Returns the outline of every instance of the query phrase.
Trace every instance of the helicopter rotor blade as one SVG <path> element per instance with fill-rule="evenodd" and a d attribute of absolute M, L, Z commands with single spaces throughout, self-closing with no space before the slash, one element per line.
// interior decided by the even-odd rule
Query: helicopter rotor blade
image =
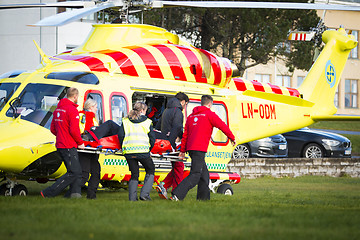
<path fill-rule="evenodd" d="M 58 14 L 45 18 L 34 24 L 30 24 L 29 26 L 60 26 L 65 24 L 82 18 L 96 12 L 100 11 L 104 9 L 113 7 L 118 6 L 123 6 L 120 4 L 116 4 L 116 5 L 112 2 L 106 2 L 92 7 L 80 9 L 76 9 L 74 10 L 65 12 Z"/>
<path fill-rule="evenodd" d="M 67 2 L 45 3 L 29 4 L 6 4 L 0 5 L 0 10 L 4 9 L 8 9 L 27 8 L 48 7 L 56 7 L 75 8 L 81 8 L 93 6 L 96 4 L 92 1 L 69 1 Z"/>
<path fill-rule="evenodd" d="M 288 2 L 254 2 L 232 1 L 156 1 L 156 0 L 152 2 L 152 8 L 174 7 L 178 6 L 188 7 L 211 8 L 262 8 L 285 9 L 305 9 L 312 10 L 310 9 L 317 10 L 333 10 L 356 11 L 360 11 L 360 7 L 352 5 L 328 4 L 302 3 Z"/>

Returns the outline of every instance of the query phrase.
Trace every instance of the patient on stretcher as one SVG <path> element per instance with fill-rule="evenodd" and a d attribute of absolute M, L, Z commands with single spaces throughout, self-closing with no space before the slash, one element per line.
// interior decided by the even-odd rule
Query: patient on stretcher
<path fill-rule="evenodd" d="M 119 132 L 120 126 L 113 121 L 109 120 L 97 127 L 92 128 L 92 130 L 85 132 L 82 136 L 84 143 L 86 147 L 94 148 L 97 150 L 105 149 L 109 149 L 117 151 L 121 151 L 121 147 L 118 134 Z M 173 148 L 168 140 L 160 139 L 156 139 L 155 144 L 150 153 L 162 155 L 163 153 L 178 152 L 181 144 L 180 137 L 176 141 L 176 149 Z"/>

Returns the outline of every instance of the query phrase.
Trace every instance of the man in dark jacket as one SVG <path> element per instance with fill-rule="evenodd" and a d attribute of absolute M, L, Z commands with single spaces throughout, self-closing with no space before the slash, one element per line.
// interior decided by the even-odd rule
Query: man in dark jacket
<path fill-rule="evenodd" d="M 214 127 L 220 129 L 231 141 L 234 146 L 235 144 L 235 138 L 228 126 L 218 117 L 218 115 L 210 110 L 213 103 L 213 98 L 209 95 L 203 95 L 201 99 L 201 106 L 195 107 L 191 115 L 188 116 L 186 123 L 181 145 L 179 158 L 184 158 L 186 150 L 189 154 L 191 159 L 191 168 L 189 176 L 184 179 L 172 192 L 171 200 L 183 200 L 186 196 L 188 191 L 198 184 L 197 197 L 198 200 L 210 200 L 209 178 L 209 174 L 205 160 L 205 155 L 207 151 L 212 132 Z"/>
<path fill-rule="evenodd" d="M 84 149 L 84 144 L 80 134 L 79 123 L 79 115 L 77 102 L 79 94 L 78 90 L 75 88 L 69 88 L 67 92 L 67 98 L 61 99 L 53 114 L 50 131 L 56 136 L 56 145 L 57 151 L 61 157 L 65 165 L 67 172 L 61 177 L 51 186 L 40 192 L 43 197 L 54 197 L 62 192 L 66 187 L 70 185 L 69 193 L 71 198 L 77 198 L 81 197 L 81 188 L 80 184 L 81 180 L 82 172 L 78 156 L 77 148 Z"/>
<path fill-rule="evenodd" d="M 183 128 L 183 115 L 182 111 L 186 106 L 189 101 L 188 96 L 184 93 L 178 92 L 175 97 L 169 100 L 166 108 L 160 120 L 157 124 L 156 129 L 161 130 L 161 136 L 160 138 L 169 140 L 171 145 L 174 150 L 176 150 L 176 141 L 177 137 L 182 138 Z M 172 169 L 165 178 L 156 188 L 161 198 L 167 199 L 167 191 L 171 186 L 174 190 L 177 186 L 183 179 L 184 163 L 182 162 L 172 162 Z"/>

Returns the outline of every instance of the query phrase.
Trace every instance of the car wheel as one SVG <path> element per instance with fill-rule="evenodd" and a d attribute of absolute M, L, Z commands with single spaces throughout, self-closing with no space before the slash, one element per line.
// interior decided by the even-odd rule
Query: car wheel
<path fill-rule="evenodd" d="M 233 158 L 236 159 L 240 159 L 249 158 L 250 156 L 250 149 L 248 145 L 244 144 L 241 144 L 236 146 L 233 152 Z"/>
<path fill-rule="evenodd" d="M 320 158 L 324 157 L 324 153 L 322 149 L 318 144 L 313 143 L 306 145 L 306 146 L 303 151 L 303 157 L 308 158 Z"/>
<path fill-rule="evenodd" d="M 233 190 L 230 184 L 223 184 L 219 186 L 217 190 L 217 193 L 227 195 L 233 195 Z"/>

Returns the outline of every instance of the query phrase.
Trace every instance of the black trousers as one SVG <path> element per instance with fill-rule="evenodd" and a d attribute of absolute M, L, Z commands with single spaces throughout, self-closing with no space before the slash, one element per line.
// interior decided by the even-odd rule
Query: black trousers
<path fill-rule="evenodd" d="M 70 185 L 69 194 L 81 194 L 81 186 L 80 186 L 82 170 L 79 160 L 78 153 L 76 148 L 62 149 L 58 148 L 57 151 L 61 157 L 65 165 L 67 171 L 61 178 L 57 179 L 55 183 L 42 191 L 45 197 L 54 197 L 61 193 L 66 187 Z"/>
<path fill-rule="evenodd" d="M 99 156 L 98 154 L 86 153 L 78 152 L 79 156 L 80 164 L 82 169 L 82 173 L 81 186 L 85 186 L 85 183 L 88 182 L 87 194 L 87 198 L 93 199 L 96 198 L 96 194 L 97 190 L 100 180 L 100 174 L 101 168 L 99 162 L 98 163 Z M 89 177 L 89 173 L 90 175 L 90 180 Z"/>
<path fill-rule="evenodd" d="M 111 136 L 114 135 L 118 135 L 120 128 L 120 126 L 113 121 L 111 120 L 109 120 L 99 126 L 93 131 L 97 138 L 99 139 L 105 137 Z"/>
<path fill-rule="evenodd" d="M 205 156 L 206 152 L 196 151 L 188 151 L 191 159 L 191 168 L 190 173 L 172 192 L 172 194 L 178 196 L 179 200 L 183 200 L 186 196 L 189 190 L 198 185 L 197 194 L 197 200 L 210 200 L 209 177 L 209 172 L 205 160 Z"/>
<path fill-rule="evenodd" d="M 125 155 L 125 157 L 128 163 L 129 169 L 131 173 L 131 180 L 138 180 L 139 176 L 139 163 L 138 165 L 139 161 L 145 169 L 146 173 L 147 174 L 154 175 L 155 171 L 155 166 L 150 156 L 146 158 L 140 158 L 136 157 L 133 155 Z"/>

